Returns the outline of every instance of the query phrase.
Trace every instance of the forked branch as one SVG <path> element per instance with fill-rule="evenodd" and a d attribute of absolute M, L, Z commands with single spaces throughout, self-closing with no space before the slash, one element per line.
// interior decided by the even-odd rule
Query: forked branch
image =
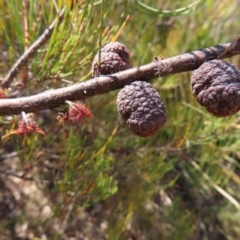
<path fill-rule="evenodd" d="M 12 82 L 14 78 L 25 64 L 28 60 L 36 54 L 38 49 L 46 43 L 49 38 L 50 38 L 57 23 L 60 24 L 63 19 L 65 8 L 63 8 L 58 15 L 58 19 L 57 17 L 51 24 L 36 41 L 32 44 L 16 62 L 10 70 L 4 79 L 1 83 L 1 87 L 4 88 L 8 88 Z"/>

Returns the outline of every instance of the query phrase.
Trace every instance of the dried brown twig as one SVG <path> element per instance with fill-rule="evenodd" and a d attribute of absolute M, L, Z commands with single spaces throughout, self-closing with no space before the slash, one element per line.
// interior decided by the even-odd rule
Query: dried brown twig
<path fill-rule="evenodd" d="M 0 115 L 7 115 L 20 114 L 23 110 L 27 113 L 31 112 L 35 112 L 56 107 L 62 104 L 67 100 L 73 101 L 78 100 L 86 99 L 86 98 L 106 93 L 121 88 L 125 85 L 137 80 L 148 80 L 169 75 L 193 70 L 197 68 L 206 61 L 218 58 L 232 43 L 224 43 L 226 44 L 221 44 L 211 47 L 183 54 L 162 60 L 157 58 L 152 62 L 146 65 L 129 69 L 115 74 L 94 78 L 87 81 L 70 86 L 53 90 L 49 90 L 32 96 L 13 99 L 0 99 Z M 240 41 L 238 41 L 225 53 L 224 58 L 231 57 L 240 54 Z"/>
<path fill-rule="evenodd" d="M 8 88 L 12 82 L 14 78 L 25 64 L 28 60 L 36 54 L 38 49 L 46 43 L 49 38 L 50 38 L 57 23 L 60 24 L 63 19 L 65 8 L 63 8 L 58 15 L 58 19 L 57 17 L 51 24 L 35 42 L 30 46 L 16 62 L 10 70 L 4 79 L 1 83 L 1 87 L 4 88 Z"/>
<path fill-rule="evenodd" d="M 235 43 L 240 40 L 240 33 L 232 42 L 229 46 L 230 47 L 228 47 L 220 54 L 219 59 L 224 58 L 224 55 L 230 50 L 232 46 L 234 46 Z"/>

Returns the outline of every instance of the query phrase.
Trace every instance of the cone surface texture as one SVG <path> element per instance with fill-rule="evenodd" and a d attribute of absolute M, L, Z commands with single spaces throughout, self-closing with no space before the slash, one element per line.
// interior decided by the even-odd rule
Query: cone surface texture
<path fill-rule="evenodd" d="M 220 60 L 213 60 L 204 63 L 196 70 L 193 73 L 191 79 L 191 86 L 192 92 L 197 101 L 209 111 L 209 112 L 218 117 L 225 117 L 230 116 L 236 113 L 240 110 L 240 73 L 238 69 L 234 66 L 226 61 Z"/>
<path fill-rule="evenodd" d="M 93 61 L 92 68 L 92 74 L 95 78 L 101 75 L 106 75 L 111 74 L 128 69 L 129 67 L 129 61 L 130 55 L 128 49 L 122 44 L 118 42 L 110 42 L 101 49 L 101 62 L 100 64 L 98 63 L 99 59 L 99 54 L 96 54 Z"/>
<path fill-rule="evenodd" d="M 166 113 L 165 106 L 159 94 L 155 88 L 149 83 L 142 81 L 136 81 L 128 85 L 127 85 L 118 93 L 117 100 L 117 105 L 119 113 L 126 122 L 130 130 L 136 135 L 143 137 L 151 136 L 160 130 L 166 122 L 167 118 Z"/>

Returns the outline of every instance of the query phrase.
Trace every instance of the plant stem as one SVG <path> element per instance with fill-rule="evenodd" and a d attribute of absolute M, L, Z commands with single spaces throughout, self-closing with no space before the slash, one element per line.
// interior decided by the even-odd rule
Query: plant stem
<path fill-rule="evenodd" d="M 8 88 L 14 79 L 14 78 L 19 72 L 26 63 L 31 58 L 36 54 L 38 49 L 46 43 L 49 38 L 50 38 L 57 23 L 60 24 L 63 19 L 65 9 L 64 7 L 58 15 L 58 19 L 57 17 L 51 24 L 35 42 L 30 46 L 16 62 L 9 71 L 5 78 L 4 79 L 1 83 L 1 87 L 4 88 Z"/>
<path fill-rule="evenodd" d="M 229 48 L 223 58 L 228 58 L 240 54 L 240 40 L 230 47 L 231 43 L 220 44 L 212 47 L 202 49 L 161 60 L 155 60 L 148 64 L 110 75 L 93 78 L 82 83 L 74 84 L 74 85 L 54 90 L 50 90 L 31 96 L 12 99 L 0 99 L 0 115 L 9 115 L 18 114 L 23 111 L 27 113 L 54 108 L 65 103 L 66 100 L 72 101 L 81 100 L 101 94 L 107 93 L 114 90 L 119 89 L 132 82 L 138 80 L 147 81 L 152 79 L 182 72 L 191 71 L 197 68 L 206 61 L 216 59 L 228 48 Z"/>

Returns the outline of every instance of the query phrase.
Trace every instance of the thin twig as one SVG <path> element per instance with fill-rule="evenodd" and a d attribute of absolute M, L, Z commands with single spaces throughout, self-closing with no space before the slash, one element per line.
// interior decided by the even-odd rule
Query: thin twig
<path fill-rule="evenodd" d="M 36 54 L 38 49 L 46 43 L 49 38 L 50 38 L 57 23 L 59 24 L 62 22 L 65 10 L 65 8 L 64 7 L 58 15 L 58 19 L 57 17 L 51 24 L 35 42 L 30 46 L 16 62 L 10 70 L 4 79 L 1 83 L 1 87 L 4 88 L 8 88 L 14 79 L 14 77 L 18 74 L 21 69 L 25 64 L 28 60 Z"/>
<path fill-rule="evenodd" d="M 4 170 L 0 169 L 0 175 L 2 174 L 6 176 L 10 176 L 24 180 L 29 181 L 33 181 L 47 184 L 48 183 L 50 182 L 47 180 L 40 179 L 36 179 L 32 177 L 28 177 L 24 176 L 26 175 L 25 173 L 21 175 L 19 175 L 11 170 L 10 169 L 6 169 Z"/>
<path fill-rule="evenodd" d="M 25 48 L 25 52 L 27 51 L 29 44 L 29 33 L 28 18 L 29 5 L 29 1 L 28 0 L 24 0 L 22 4 L 23 4 L 23 22 L 24 36 Z"/>
<path fill-rule="evenodd" d="M 29 42 L 29 29 L 28 22 L 29 4 L 29 0 L 23 0 L 22 4 L 23 6 L 23 26 L 24 34 L 25 52 L 26 52 L 28 48 L 30 43 Z M 29 65 L 27 60 L 23 69 L 22 80 L 24 87 L 26 83 L 27 83 L 29 74 Z"/>
<path fill-rule="evenodd" d="M 225 58 L 224 57 L 224 55 L 230 50 L 232 46 L 234 46 L 235 43 L 240 40 L 240 34 L 235 38 L 237 39 L 234 39 L 232 43 L 229 45 L 229 47 L 224 50 L 219 57 L 219 59 Z"/>
<path fill-rule="evenodd" d="M 0 99 L 0 115 L 9 115 L 20 114 L 23 110 L 27 113 L 54 108 L 65 103 L 66 99 L 72 101 L 85 99 L 97 95 L 107 93 L 114 90 L 122 88 L 125 85 L 137 80 L 141 80 L 146 81 L 160 77 L 163 77 L 172 74 L 194 70 L 206 61 L 217 59 L 224 50 L 229 47 L 231 43 L 224 43 L 226 44 L 221 44 L 211 47 L 183 54 L 173 57 L 161 60 L 155 60 L 149 64 L 129 69 L 115 74 L 93 78 L 82 83 L 74 84 L 74 85 L 54 90 L 49 90 L 32 96 L 13 99 Z M 226 58 L 240 54 L 240 41 L 237 41 L 235 45 L 223 56 Z"/>
<path fill-rule="evenodd" d="M 211 180 L 211 179 L 202 169 L 196 162 L 192 161 L 191 162 L 191 163 L 202 175 L 214 188 L 217 191 L 221 194 L 233 204 L 237 209 L 238 210 L 240 209 L 240 205 L 238 201 L 235 199 L 228 193 Z"/>

